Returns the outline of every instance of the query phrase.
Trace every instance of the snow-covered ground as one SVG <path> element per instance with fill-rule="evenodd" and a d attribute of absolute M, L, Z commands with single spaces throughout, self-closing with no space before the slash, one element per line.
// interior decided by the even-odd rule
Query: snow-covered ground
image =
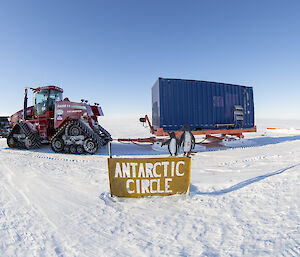
<path fill-rule="evenodd" d="M 5 139 L 0 139 L 0 256 L 300 256 L 300 132 L 266 131 L 266 127 L 300 128 L 300 121 L 287 121 L 281 122 L 258 120 L 258 133 L 247 134 L 244 141 L 233 147 L 196 148 L 197 153 L 192 157 L 191 192 L 189 196 L 176 196 L 139 199 L 119 199 L 110 197 L 107 167 L 108 149 L 102 149 L 95 155 L 78 156 L 69 154 L 54 154 L 48 146 L 33 151 L 8 149 Z M 143 128 L 136 118 L 128 117 L 103 118 L 103 126 L 113 134 L 113 138 L 150 136 L 147 130 Z M 149 146 L 128 145 L 113 143 L 112 147 L 114 156 L 128 156 L 132 157 L 151 156 L 168 156 L 167 150 L 155 151 Z"/>

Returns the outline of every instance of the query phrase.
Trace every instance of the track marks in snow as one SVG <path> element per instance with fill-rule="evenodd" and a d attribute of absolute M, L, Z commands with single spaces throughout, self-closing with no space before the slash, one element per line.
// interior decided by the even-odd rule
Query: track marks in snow
<path fill-rule="evenodd" d="M 68 237 L 59 232 L 58 228 L 53 220 L 49 218 L 49 213 L 41 207 L 47 206 L 47 196 L 41 188 L 47 189 L 47 185 L 43 181 L 38 178 L 39 171 L 31 165 L 30 172 L 23 173 L 22 169 L 13 165 L 13 161 L 7 162 L 0 158 L 1 170 L 0 168 L 1 180 L 0 184 L 1 206 L 3 202 L 4 211 L 0 215 L 1 223 L 4 229 L 0 233 L 0 237 L 3 238 L 0 253 L 1 256 L 39 256 L 43 255 L 52 256 L 64 256 L 63 252 L 67 252 L 75 256 L 75 252 L 73 251 L 73 247 L 68 246 Z M 10 166 L 10 165 L 14 166 L 14 170 Z"/>
<path fill-rule="evenodd" d="M 227 162 L 223 162 L 218 165 L 219 166 L 235 166 L 240 165 L 244 166 L 246 165 L 250 165 L 254 162 L 261 161 L 272 161 L 277 160 L 283 157 L 282 156 L 277 154 L 275 155 L 266 155 L 256 156 L 244 159 L 231 161 Z"/>
<path fill-rule="evenodd" d="M 5 187 L 3 186 L 7 181 L 1 179 L 0 193 L 1 197 L 0 201 L 3 209 L 0 214 L 0 222 L 1 226 L 0 233 L 1 242 L 0 253 L 1 256 L 39 256 L 43 255 L 54 256 L 60 256 L 55 253 L 58 251 L 62 252 L 64 248 L 64 245 L 56 241 L 56 233 L 52 226 L 40 216 L 38 212 L 28 204 L 28 202 L 24 201 L 23 194 L 18 193 L 15 188 L 10 185 Z"/>
<path fill-rule="evenodd" d="M 75 156 L 71 154 L 67 154 L 47 153 L 41 153 L 31 152 L 27 150 L 12 150 L 10 149 L 5 153 L 10 153 L 13 157 L 16 153 L 16 151 L 18 156 L 40 159 L 44 160 L 59 161 L 66 162 L 83 163 L 96 162 L 98 161 L 95 157 L 98 155 L 93 156 L 87 155 Z M 63 157 L 58 157 L 61 156 Z"/>

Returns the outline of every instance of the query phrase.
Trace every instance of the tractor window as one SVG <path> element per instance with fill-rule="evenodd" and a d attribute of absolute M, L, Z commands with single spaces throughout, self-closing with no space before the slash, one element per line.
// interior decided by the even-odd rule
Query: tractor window
<path fill-rule="evenodd" d="M 50 111 L 54 111 L 55 102 L 57 101 L 61 101 L 63 100 L 62 97 L 63 99 L 62 93 L 55 90 L 50 90 L 49 99 L 49 109 Z"/>
<path fill-rule="evenodd" d="M 36 115 L 42 115 L 46 113 L 48 111 L 54 111 L 55 102 L 57 101 L 61 101 L 63 96 L 62 97 L 62 93 L 55 90 L 41 90 L 37 92 L 35 96 L 35 111 Z"/>
<path fill-rule="evenodd" d="M 35 107 L 36 115 L 42 115 L 46 113 L 48 109 L 48 104 L 47 104 L 49 92 L 48 90 L 40 90 L 40 91 L 36 93 L 35 98 Z"/>

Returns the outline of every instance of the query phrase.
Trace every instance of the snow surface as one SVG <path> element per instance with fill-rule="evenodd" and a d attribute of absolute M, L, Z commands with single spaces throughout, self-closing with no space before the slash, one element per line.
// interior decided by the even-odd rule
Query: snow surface
<path fill-rule="evenodd" d="M 246 134 L 246 139 L 232 147 L 196 147 L 197 152 L 192 158 L 191 194 L 187 196 L 175 196 L 138 199 L 110 198 L 107 165 L 108 149 L 102 149 L 95 155 L 84 155 L 58 154 L 52 153 L 49 146 L 33 151 L 8 149 L 5 139 L 0 139 L 0 256 L 300 256 L 300 134 L 266 131 L 265 128 L 276 126 L 276 122 L 264 120 L 258 123 L 259 132 Z M 136 117 L 120 117 L 108 118 L 104 117 L 101 121 L 104 127 L 116 138 L 150 136 L 148 130 L 142 127 Z M 114 156 L 140 157 L 145 156 L 168 156 L 167 150 L 161 147 L 158 151 L 149 146 L 139 146 L 132 144 L 113 143 L 112 147 Z M 290 121 L 277 126 L 283 128 L 300 128 L 300 121 Z"/>

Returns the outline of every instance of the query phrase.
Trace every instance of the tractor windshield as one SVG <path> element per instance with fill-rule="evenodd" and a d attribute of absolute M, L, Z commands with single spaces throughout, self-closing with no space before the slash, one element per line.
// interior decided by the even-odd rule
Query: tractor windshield
<path fill-rule="evenodd" d="M 38 115 L 42 115 L 46 113 L 48 111 L 54 111 L 55 102 L 57 101 L 61 101 L 63 96 L 61 92 L 54 90 L 45 89 L 37 92 L 36 91 L 35 98 L 35 114 Z"/>

